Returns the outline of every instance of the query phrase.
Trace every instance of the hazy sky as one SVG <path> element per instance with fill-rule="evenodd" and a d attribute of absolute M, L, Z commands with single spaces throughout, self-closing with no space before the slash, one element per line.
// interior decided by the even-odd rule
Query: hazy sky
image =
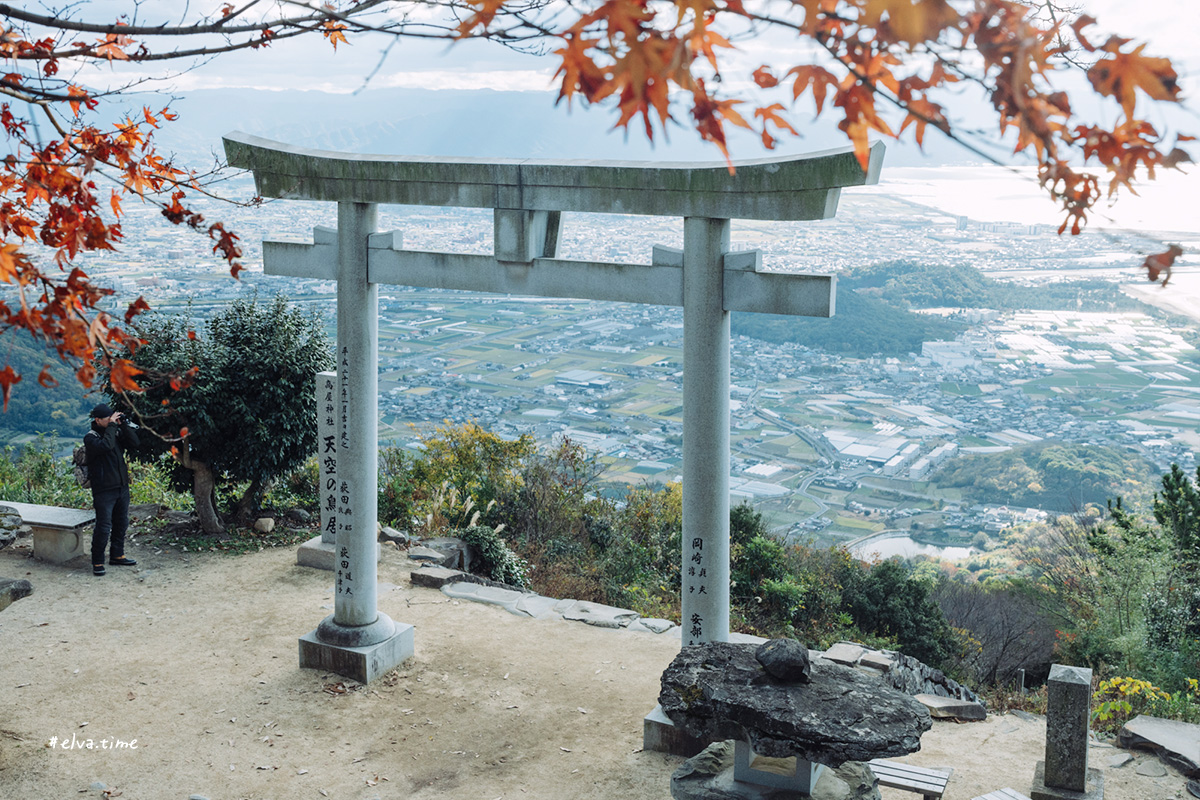
<path fill-rule="evenodd" d="M 386 40 L 357 37 L 334 53 L 319 37 L 303 37 L 264 50 L 223 55 L 173 80 L 176 89 L 233 87 L 271 89 L 315 89 L 340 92 L 355 91 L 378 65 Z M 399 87 L 449 90 L 475 88 L 550 92 L 555 64 L 554 58 L 525 55 L 488 42 L 441 43 L 402 40 L 394 47 L 370 83 L 375 88 Z M 1200 0 L 1080 0 L 1079 5 L 1099 21 L 1087 32 L 1092 41 L 1102 41 L 1111 32 L 1149 42 L 1147 53 L 1170 57 L 1180 73 L 1185 99 L 1196 96 L 1193 87 L 1200 77 L 1200 49 L 1195 44 L 1200 31 Z M 1185 220 L 1191 216 L 1193 188 L 1200 189 L 1196 180 L 1173 180 L 1147 187 L 1142 200 L 1128 198 L 1117 205 L 1114 215 L 1138 227 L 1165 214 Z M 803 58 L 794 40 L 773 36 L 741 44 L 740 50 L 727 58 L 726 75 L 746 74 L 761 62 L 787 66 Z M 1169 110 L 1150 109 L 1149 119 L 1162 130 L 1182 130 L 1200 134 L 1200 106 Z M 974 127 L 995 129 L 995 122 L 982 98 L 950 102 L 960 129 Z M 1031 204 L 1040 196 L 1035 181 L 1005 181 L 1012 190 L 982 199 L 974 190 L 978 202 L 1008 199 L 1015 210 L 1027 195 Z M 178 0 L 141 0 L 141 21 L 162 22 L 179 12 Z M 89 19 L 98 17 L 101 8 L 128 8 L 131 0 L 95 0 L 84 7 Z M 804 141 L 785 143 L 786 150 L 813 149 L 810 138 L 806 148 Z M 1113 106 L 1101 111 L 1101 121 L 1109 121 L 1116 114 Z M 1044 222 L 1048 200 L 1039 200 L 1037 213 Z M 611 126 L 612 116 L 596 115 L 598 125 Z M 1076 110 L 1085 109 L 1088 102 L 1075 94 Z M 964 204 L 971 202 L 971 188 L 960 198 Z M 219 6 L 222 0 L 199 0 L 205 5 Z M 736 154 L 740 157 L 758 157 L 763 151 Z M 1075 87 L 1083 88 L 1083 76 L 1075 75 Z M 832 126 L 837 119 L 826 110 L 827 124 Z M 920 191 L 919 181 L 909 184 L 914 193 Z"/>

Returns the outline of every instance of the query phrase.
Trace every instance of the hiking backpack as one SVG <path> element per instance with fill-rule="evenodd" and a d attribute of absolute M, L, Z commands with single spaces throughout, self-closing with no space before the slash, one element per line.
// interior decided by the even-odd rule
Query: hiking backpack
<path fill-rule="evenodd" d="M 90 477 L 88 467 L 86 448 L 84 445 L 79 445 L 73 452 L 72 459 L 74 475 L 77 483 L 80 487 L 86 489 L 90 488 Z"/>

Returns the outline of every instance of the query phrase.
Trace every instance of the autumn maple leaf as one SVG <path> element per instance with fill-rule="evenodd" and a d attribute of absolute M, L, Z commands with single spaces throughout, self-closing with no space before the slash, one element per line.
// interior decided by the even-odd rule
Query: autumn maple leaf
<path fill-rule="evenodd" d="M 12 386 L 22 380 L 21 376 L 14 371 L 10 365 L 5 365 L 4 369 L 0 371 L 0 391 L 3 397 L 3 410 L 7 412 L 7 405 L 9 401 Z"/>
<path fill-rule="evenodd" d="M 109 381 L 113 389 L 119 392 L 129 391 L 141 393 L 142 389 L 135 379 L 145 372 L 127 359 L 117 359 L 113 361 L 109 376 Z"/>
<path fill-rule="evenodd" d="M 1177 101 L 1180 91 L 1177 74 L 1167 58 L 1142 56 L 1145 44 L 1128 53 L 1120 53 L 1120 40 L 1114 37 L 1102 48 L 1112 55 L 1095 63 L 1086 73 L 1095 90 L 1102 95 L 1115 97 L 1120 104 L 1127 118 L 1132 118 L 1136 103 L 1136 90 L 1140 89 L 1155 101 Z"/>

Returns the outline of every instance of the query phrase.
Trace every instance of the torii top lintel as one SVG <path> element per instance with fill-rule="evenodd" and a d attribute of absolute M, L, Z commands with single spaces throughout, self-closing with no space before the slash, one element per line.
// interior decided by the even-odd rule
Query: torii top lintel
<path fill-rule="evenodd" d="M 407 205 L 467 207 L 537 211 L 564 211 L 729 219 L 810 220 L 833 218 L 841 187 L 877 183 L 885 149 L 882 143 L 872 145 L 868 170 L 864 172 L 850 147 L 802 156 L 735 161 L 733 175 L 724 162 L 681 163 L 584 160 L 547 162 L 462 158 L 365 155 L 299 148 L 235 131 L 222 138 L 230 165 L 253 171 L 258 193 L 263 197 Z"/>

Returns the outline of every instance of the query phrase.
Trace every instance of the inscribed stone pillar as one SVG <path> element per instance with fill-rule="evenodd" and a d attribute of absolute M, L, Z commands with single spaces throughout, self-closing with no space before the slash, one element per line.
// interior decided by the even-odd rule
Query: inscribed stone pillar
<path fill-rule="evenodd" d="M 317 374 L 316 391 L 318 426 L 318 446 L 317 457 L 320 513 L 321 541 L 328 545 L 334 545 L 336 540 L 337 470 L 337 395 L 338 389 L 336 372 L 321 372 Z"/>
<path fill-rule="evenodd" d="M 1092 670 L 1055 664 L 1052 668 L 1047 686 L 1048 690 L 1045 782 L 1050 786 L 1079 791 L 1085 790 L 1088 761 L 1088 742 Z"/>
<path fill-rule="evenodd" d="M 1098 800 L 1103 796 L 1102 774 L 1097 770 L 1088 768 L 1088 758 L 1092 669 L 1054 664 L 1047 685 L 1047 702 L 1045 760 L 1037 763 L 1031 794 L 1033 800 Z"/>
<path fill-rule="evenodd" d="M 377 609 L 377 374 L 378 288 L 368 280 L 368 238 L 375 230 L 377 211 L 376 205 L 344 201 L 338 204 L 337 260 L 337 362 L 336 423 L 337 473 L 334 612 L 300 640 L 300 666 L 330 670 L 367 684 L 413 654 L 413 626 L 396 623 Z"/>
<path fill-rule="evenodd" d="M 730 220 L 689 217 L 684 220 L 683 288 L 684 356 L 683 397 L 683 469 L 682 502 L 683 543 L 681 619 L 683 645 L 728 641 L 729 625 L 729 378 L 730 318 L 724 307 L 724 254 L 729 250 Z"/>
<path fill-rule="evenodd" d="M 377 209 L 376 205 L 342 201 L 338 205 L 337 357 L 338 373 L 338 451 L 337 560 L 334 621 L 341 626 L 360 628 L 377 622 L 377 586 L 374 553 L 377 517 L 377 394 L 378 288 L 368 281 L 368 237 L 376 229 Z"/>

